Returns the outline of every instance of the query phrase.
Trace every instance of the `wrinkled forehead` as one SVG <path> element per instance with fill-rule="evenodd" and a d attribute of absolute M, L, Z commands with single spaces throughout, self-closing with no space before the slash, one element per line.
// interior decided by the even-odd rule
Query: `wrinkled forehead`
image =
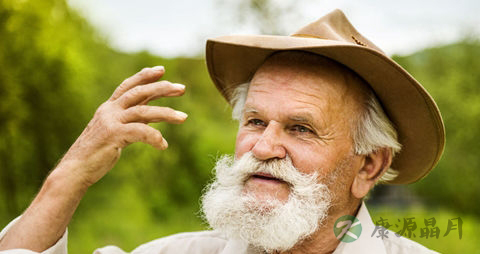
<path fill-rule="evenodd" d="M 356 108 L 362 108 L 368 97 L 371 92 L 371 89 L 366 82 L 353 71 L 341 64 L 326 57 L 311 53 L 300 51 L 284 51 L 275 53 L 266 60 L 257 71 L 251 81 L 251 86 L 262 85 L 268 80 L 276 85 L 276 89 L 272 92 L 281 92 L 285 89 L 299 89 L 316 91 L 319 96 L 327 96 L 331 99 L 335 99 L 347 106 L 350 105 Z M 312 82 L 301 82 L 307 80 Z"/>

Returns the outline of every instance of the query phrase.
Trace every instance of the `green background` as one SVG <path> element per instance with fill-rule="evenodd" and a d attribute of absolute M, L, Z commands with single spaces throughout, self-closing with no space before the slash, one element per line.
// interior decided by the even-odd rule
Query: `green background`
<path fill-rule="evenodd" d="M 190 114 L 184 125 L 154 124 L 165 136 L 171 146 L 166 151 L 160 152 L 144 144 L 134 144 L 125 149 L 121 159 L 110 173 L 88 191 L 69 227 L 69 245 L 71 253 L 91 253 L 95 248 L 111 244 L 119 246 L 128 251 L 147 241 L 176 232 L 207 229 L 206 225 L 199 219 L 198 199 L 204 186 L 210 179 L 212 166 L 219 155 L 233 152 L 237 124 L 230 119 L 230 109 L 209 80 L 203 57 L 166 59 L 146 52 L 126 53 L 114 49 L 89 23 L 62 0 L 23 1 L 0 0 L 0 227 L 4 226 L 26 208 L 41 185 L 44 178 L 84 128 L 95 111 L 96 107 L 106 100 L 121 81 L 146 66 L 165 65 L 167 71 L 164 79 L 185 84 L 187 88 L 186 96 L 161 100 L 155 104 L 170 106 Z M 425 179 L 409 186 L 377 187 L 368 203 L 374 220 L 382 217 L 394 221 L 408 217 L 415 217 L 420 229 L 424 219 L 435 217 L 443 235 L 438 239 L 414 238 L 419 242 L 438 251 L 448 253 L 478 253 L 475 233 L 480 223 L 480 184 L 479 164 L 480 136 L 480 44 L 477 37 L 468 37 L 456 43 L 426 49 L 407 56 L 393 56 L 422 83 L 436 100 L 445 120 L 447 136 L 447 144 L 443 158 L 435 170 Z M 443 238 L 448 218 L 463 218 L 463 239 L 459 239 L 456 231 Z"/>

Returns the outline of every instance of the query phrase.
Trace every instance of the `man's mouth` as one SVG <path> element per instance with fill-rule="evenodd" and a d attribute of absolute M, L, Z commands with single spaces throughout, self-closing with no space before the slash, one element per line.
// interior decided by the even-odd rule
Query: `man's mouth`
<path fill-rule="evenodd" d="M 274 176 L 268 173 L 258 172 L 259 173 L 252 174 L 251 177 L 252 179 L 264 181 L 270 181 L 285 182 L 282 179 L 274 177 Z"/>

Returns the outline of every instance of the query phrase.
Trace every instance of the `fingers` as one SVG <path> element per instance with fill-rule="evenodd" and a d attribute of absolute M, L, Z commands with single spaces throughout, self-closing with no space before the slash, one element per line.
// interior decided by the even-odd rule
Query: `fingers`
<path fill-rule="evenodd" d="M 173 84 L 167 81 L 158 82 L 140 86 L 137 86 L 131 89 L 122 95 L 115 101 L 118 103 L 124 108 L 132 107 L 132 106 L 140 104 L 147 104 L 149 101 L 163 97 L 179 96 L 184 94 L 185 90 L 185 86 L 180 84 Z"/>
<path fill-rule="evenodd" d="M 124 126 L 124 130 L 123 141 L 124 142 L 123 146 L 133 143 L 137 142 L 141 142 L 146 143 L 151 145 L 157 149 L 162 150 L 167 149 L 168 145 L 167 141 L 162 136 L 161 132 L 147 125 L 139 123 L 129 123 Z"/>
<path fill-rule="evenodd" d="M 185 91 L 185 86 L 180 84 L 173 84 L 167 81 L 158 81 L 166 71 L 163 66 L 158 66 L 151 68 L 146 68 L 127 79 L 117 88 L 105 106 L 108 112 L 107 114 L 98 114 L 104 121 L 97 122 L 108 122 L 112 123 L 116 122 L 113 128 L 116 135 L 110 136 L 116 143 L 120 142 L 122 147 L 135 142 L 143 142 L 162 150 L 168 148 L 168 143 L 162 136 L 161 132 L 147 125 L 149 123 L 156 122 L 183 123 L 188 116 L 184 113 L 167 107 L 148 106 L 146 105 L 149 101 L 163 97 L 182 96 Z"/>
<path fill-rule="evenodd" d="M 164 66 L 156 66 L 151 68 L 144 68 L 139 72 L 123 81 L 117 88 L 114 92 L 110 99 L 111 100 L 115 100 L 134 87 L 154 82 L 158 80 L 162 77 L 165 72 Z"/>
<path fill-rule="evenodd" d="M 121 117 L 121 121 L 124 123 L 131 123 L 135 122 L 140 123 L 165 122 L 179 124 L 184 122 L 188 116 L 188 115 L 182 112 L 166 107 L 139 105 L 140 106 L 130 107 L 124 111 Z"/>

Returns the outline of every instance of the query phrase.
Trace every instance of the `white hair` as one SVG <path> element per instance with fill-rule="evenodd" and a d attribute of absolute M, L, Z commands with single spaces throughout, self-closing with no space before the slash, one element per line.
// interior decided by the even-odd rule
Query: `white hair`
<path fill-rule="evenodd" d="M 401 149 L 401 145 L 398 141 L 397 133 L 392 123 L 386 115 L 380 103 L 372 90 L 368 89 L 367 99 L 365 102 L 363 113 L 359 116 L 358 120 L 353 129 L 353 134 L 354 152 L 358 155 L 367 155 L 382 148 L 390 149 L 393 158 Z M 241 121 L 250 83 L 245 83 L 236 87 L 233 92 L 230 102 L 233 109 L 232 114 L 232 118 L 239 121 Z M 397 177 L 398 172 L 390 167 L 381 177 L 378 182 L 386 182 L 391 181 Z"/>

